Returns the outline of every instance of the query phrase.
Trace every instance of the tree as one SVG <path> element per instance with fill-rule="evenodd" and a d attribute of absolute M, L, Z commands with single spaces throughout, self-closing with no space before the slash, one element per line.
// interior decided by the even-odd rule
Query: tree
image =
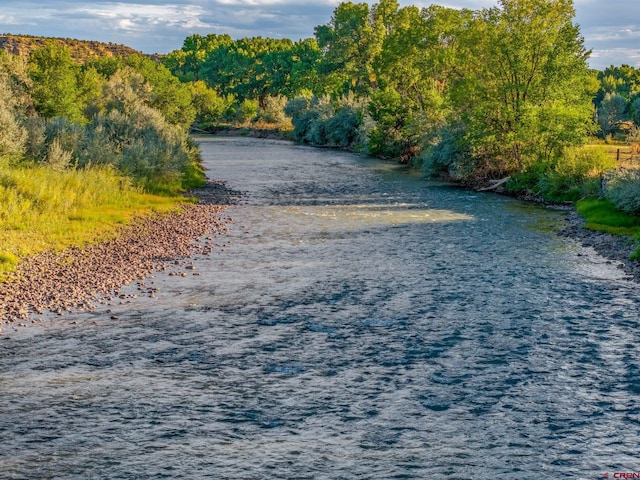
<path fill-rule="evenodd" d="M 201 69 L 209 53 L 221 46 L 225 46 L 230 45 L 233 41 L 230 36 L 226 34 L 222 35 L 210 34 L 204 36 L 195 34 L 188 37 L 184 40 L 182 49 L 171 52 L 162 60 L 163 64 L 175 75 L 183 82 L 189 82 L 203 79 Z"/>
<path fill-rule="evenodd" d="M 177 79 L 167 67 L 154 61 L 148 57 L 138 54 L 132 54 L 125 59 L 125 64 L 141 74 L 151 87 L 151 94 L 148 105 L 153 108 L 159 110 L 169 122 L 187 128 L 192 124 L 195 118 L 195 108 L 192 104 L 192 96 L 190 87 Z"/>
<path fill-rule="evenodd" d="M 541 160 L 557 159 L 565 146 L 579 144 L 591 127 L 591 99 L 595 92 L 588 90 L 589 74 L 586 62 L 589 53 L 584 47 L 578 26 L 573 24 L 574 10 L 572 0 L 500 0 L 498 7 L 481 10 L 464 30 L 452 83 L 451 98 L 455 109 L 466 126 L 466 142 L 472 145 L 478 168 L 483 169 L 487 175 L 508 173 L 522 170 Z M 571 120 L 561 128 L 549 129 L 543 119 Z"/>
<path fill-rule="evenodd" d="M 412 110 L 424 112 L 421 126 L 423 133 L 432 134 L 443 125 L 449 112 L 449 103 L 447 99 L 447 89 L 454 65 L 453 61 L 458 47 L 458 37 L 465 24 L 473 16 L 470 10 L 459 10 L 436 6 L 432 6 L 421 11 L 414 7 L 406 7 L 399 10 L 393 15 L 393 23 L 384 40 L 382 52 L 374 64 L 381 89 L 395 90 L 401 97 L 401 108 L 407 113 Z"/>
<path fill-rule="evenodd" d="M 262 105 L 266 96 L 289 92 L 293 59 L 293 42 L 287 38 L 281 40 L 258 37 L 241 39 L 229 44 L 220 45 L 209 53 L 201 69 L 201 75 L 209 87 L 216 89 L 220 95 L 232 94 L 241 102 L 246 99 L 257 100 Z"/>
<path fill-rule="evenodd" d="M 628 118 L 626 114 L 628 109 L 628 103 L 625 97 L 616 93 L 607 93 L 602 101 L 597 111 L 598 115 L 598 123 L 602 131 L 603 135 L 607 135 L 617 128 L 620 123 Z"/>
<path fill-rule="evenodd" d="M 377 81 L 373 67 L 373 61 L 380 52 L 382 44 L 381 32 L 376 30 L 368 4 L 364 3 L 357 4 L 346 2 L 339 5 L 335 9 L 330 23 L 315 27 L 315 35 L 319 46 L 324 54 L 319 66 L 319 73 L 327 77 L 327 84 L 328 90 L 335 94 L 341 94 L 353 91 L 360 95 L 368 94 L 376 87 Z"/>
<path fill-rule="evenodd" d="M 231 95 L 221 96 L 213 89 L 209 88 L 203 81 L 197 81 L 192 84 L 193 94 L 193 103 L 196 109 L 196 119 L 195 123 L 201 128 L 207 128 L 217 123 L 230 114 L 232 107 L 235 102 L 235 98 Z"/>
<path fill-rule="evenodd" d="M 78 77 L 81 71 L 80 66 L 72 60 L 70 50 L 65 47 L 59 47 L 53 42 L 48 42 L 44 47 L 32 51 L 29 60 L 29 76 L 33 83 L 31 94 L 37 111 L 46 118 L 50 118 L 63 115 L 73 121 L 80 122 L 85 122 L 82 112 L 84 106 L 81 101 L 81 96 L 78 85 Z"/>
<path fill-rule="evenodd" d="M 315 38 L 297 41 L 293 46 L 292 53 L 291 78 L 291 93 L 288 97 L 292 98 L 298 95 L 304 91 L 310 91 L 316 94 L 323 93 L 323 80 L 318 71 L 318 66 L 322 57 L 322 53 Z"/>

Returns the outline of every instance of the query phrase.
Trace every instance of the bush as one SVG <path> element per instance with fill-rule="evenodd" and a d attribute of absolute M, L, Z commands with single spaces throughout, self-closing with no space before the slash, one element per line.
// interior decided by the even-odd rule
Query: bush
<path fill-rule="evenodd" d="M 640 126 L 640 96 L 632 101 L 630 108 L 631 117 L 635 125 Z"/>
<path fill-rule="evenodd" d="M 24 104 L 29 103 L 24 98 L 23 94 L 20 90 L 15 73 L 16 67 L 11 60 L 2 50 L 0 56 L 0 158 L 4 158 L 10 160 L 18 159 L 24 154 L 27 137 L 27 132 L 20 120 L 24 117 Z"/>
<path fill-rule="evenodd" d="M 608 135 L 617 128 L 618 124 L 626 119 L 625 114 L 627 107 L 627 100 L 622 96 L 616 93 L 607 93 L 602 101 L 597 113 L 598 123 L 604 136 Z"/>
<path fill-rule="evenodd" d="M 116 110 L 104 115 L 97 115 L 88 126 L 83 152 L 79 164 L 83 166 L 91 164 L 112 164 L 124 173 L 132 177 L 136 184 L 153 193 L 174 194 L 181 190 L 199 185 L 204 181 L 204 174 L 199 166 L 200 161 L 198 150 L 181 127 L 167 123 L 161 113 L 143 104 L 138 104 L 135 108 L 129 107 L 129 115 Z"/>
<path fill-rule="evenodd" d="M 420 155 L 413 162 L 428 176 L 447 176 L 457 180 L 463 180 L 471 174 L 476 165 L 471 153 L 471 149 L 465 141 L 465 131 L 463 123 L 444 124 L 430 140 L 426 142 Z"/>
<path fill-rule="evenodd" d="M 65 149 L 62 145 L 61 141 L 56 137 L 49 145 L 47 154 L 44 160 L 53 170 L 63 170 L 70 165 L 73 153 Z"/>
<path fill-rule="evenodd" d="M 0 105 L 0 158 L 4 157 L 10 159 L 20 158 L 24 152 L 27 138 L 27 132 L 25 128 L 18 123 L 14 114 L 10 111 Z"/>
<path fill-rule="evenodd" d="M 235 98 L 231 95 L 224 96 L 219 96 L 217 92 L 209 87 L 202 81 L 198 81 L 193 84 L 193 103 L 196 109 L 196 118 L 195 122 L 198 127 L 205 129 L 210 127 L 221 121 L 228 116 L 235 102 Z"/>
<path fill-rule="evenodd" d="M 334 116 L 326 120 L 325 125 L 326 142 L 331 146 L 338 147 L 347 147 L 351 146 L 357 141 L 358 137 L 359 129 L 363 121 L 363 112 L 351 106 L 342 106 Z"/>
<path fill-rule="evenodd" d="M 288 103 L 284 110 L 286 114 L 292 118 L 292 123 L 294 127 L 294 139 L 316 145 L 328 145 L 326 122 L 334 115 L 334 109 L 329 96 L 323 96 L 321 97 L 314 97 L 310 99 L 306 97 L 298 97 Z"/>
<path fill-rule="evenodd" d="M 616 167 L 615 159 L 610 156 L 602 146 L 589 145 L 580 147 L 568 147 L 564 149 L 562 157 L 553 165 L 546 165 L 540 162 L 536 164 L 528 172 L 532 174 L 537 174 L 538 178 L 533 190 L 549 200 L 558 201 L 574 201 L 589 196 L 598 195 L 600 191 L 600 178 L 607 171 Z"/>
<path fill-rule="evenodd" d="M 606 171 L 617 167 L 615 159 L 608 154 L 605 148 L 595 145 L 589 145 L 591 146 L 573 147 L 564 148 L 562 159 L 556 165 L 555 170 L 561 175 L 575 177 L 581 180 L 591 177 L 597 177 Z"/>
<path fill-rule="evenodd" d="M 46 162 L 51 163 L 50 157 L 53 151 L 56 158 L 55 164 L 61 167 L 61 158 L 59 154 L 63 150 L 68 153 L 69 161 L 77 157 L 85 141 L 86 127 L 72 122 L 65 117 L 56 117 L 46 121 L 44 132 L 44 146 L 47 152 Z M 57 146 L 52 146 L 54 142 Z"/>
<path fill-rule="evenodd" d="M 611 201 L 617 209 L 630 214 L 640 215 L 640 171 L 625 171 L 608 180 L 605 189 L 605 197 Z"/>
<path fill-rule="evenodd" d="M 25 154 L 29 159 L 36 160 L 41 159 L 46 155 L 45 138 L 46 121 L 40 117 L 28 117 L 23 122 L 23 124 L 27 133 L 25 144 Z"/>
<path fill-rule="evenodd" d="M 240 105 L 236 113 L 236 118 L 237 122 L 241 123 L 245 123 L 253 121 L 256 117 L 258 113 L 259 107 L 258 100 L 249 99 L 245 99 Z"/>
<path fill-rule="evenodd" d="M 288 101 L 286 97 L 282 95 L 275 96 L 267 96 L 264 100 L 264 106 L 259 109 L 256 120 L 271 124 L 286 125 L 290 120 L 284 111 Z"/>

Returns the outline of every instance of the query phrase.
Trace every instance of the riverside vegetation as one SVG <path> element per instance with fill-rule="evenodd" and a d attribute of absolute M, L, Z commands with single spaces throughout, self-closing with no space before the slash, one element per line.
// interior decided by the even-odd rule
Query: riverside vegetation
<path fill-rule="evenodd" d="M 590 199 L 579 211 L 589 214 L 588 227 L 639 235 L 637 217 L 640 205 L 640 71 L 626 65 L 595 72 L 586 66 L 590 52 L 584 47 L 572 0 L 499 0 L 496 7 L 478 10 L 407 6 L 401 8 L 397 0 L 382 0 L 376 4 L 344 2 L 337 6 L 329 23 L 316 27 L 314 37 L 296 42 L 286 39 L 243 38 L 235 41 L 227 35 L 189 36 L 181 49 L 170 53 L 162 61 L 175 75 L 204 92 L 199 99 L 208 105 L 207 114 L 198 116 L 198 128 L 214 130 L 220 123 L 252 120 L 256 123 L 272 123 L 289 132 L 294 139 L 313 145 L 354 149 L 407 162 L 431 176 L 442 176 L 477 189 L 498 184 L 492 180 L 505 180 L 499 187 L 513 194 L 553 201 L 580 201 Z M 623 166 L 610 151 L 612 145 L 632 152 Z"/>
<path fill-rule="evenodd" d="M 184 190 L 205 184 L 205 177 L 201 168 L 198 149 L 188 135 L 186 127 L 190 124 L 189 109 L 180 104 L 180 94 L 185 88 L 164 67 L 140 55 L 133 55 L 123 59 L 105 57 L 96 58 L 81 65 L 72 60 L 69 49 L 50 43 L 32 51 L 29 57 L 0 54 L 0 273 L 13 270 L 22 258 L 44 251 L 84 245 L 112 238 L 120 225 L 152 212 L 170 212 L 189 200 L 178 196 Z"/>
<path fill-rule="evenodd" d="M 0 228 L 1 234 L 0 271 L 12 270 L 21 257 L 48 249 L 88 243 L 112 235 L 115 227 L 144 212 L 171 210 L 184 200 L 179 194 L 205 182 L 197 148 L 187 133 L 189 127 L 210 132 L 227 125 L 277 129 L 282 135 L 313 145 L 353 149 L 406 162 L 432 176 L 440 176 L 477 188 L 488 187 L 550 201 L 576 201 L 588 227 L 640 238 L 640 173 L 640 71 L 625 65 L 600 72 L 587 68 L 589 51 L 585 48 L 571 0 L 499 0 L 496 7 L 479 10 L 402 6 L 395 0 L 382 0 L 376 5 L 340 3 L 327 24 L 316 27 L 314 37 L 297 41 L 257 37 L 234 40 L 228 35 L 187 36 L 182 48 L 158 59 L 142 55 L 72 54 L 78 43 L 63 45 L 55 41 L 29 42 L 29 49 L 20 47 L 15 36 L 9 42 L 20 55 L 0 54 Z M 611 147 L 631 150 L 623 166 Z"/>

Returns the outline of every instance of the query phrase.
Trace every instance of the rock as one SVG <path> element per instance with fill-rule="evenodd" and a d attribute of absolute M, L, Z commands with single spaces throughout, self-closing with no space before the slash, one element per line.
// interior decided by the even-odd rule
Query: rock
<path fill-rule="evenodd" d="M 0 325 L 27 319 L 29 312 L 41 313 L 48 310 L 62 316 L 64 311 L 71 311 L 77 308 L 92 309 L 90 302 L 105 304 L 115 296 L 121 300 L 127 297 L 117 290 L 129 282 L 140 281 L 155 271 L 165 271 L 169 264 L 180 264 L 182 260 L 200 252 L 201 248 L 196 241 L 206 235 L 210 237 L 225 233 L 228 220 L 223 216 L 224 206 L 213 204 L 211 200 L 221 200 L 223 190 L 219 184 L 211 184 L 200 192 L 190 192 L 195 196 L 201 195 L 201 203 L 194 205 L 188 205 L 173 213 L 148 217 L 124 227 L 117 238 L 82 249 L 75 247 L 59 253 L 47 252 L 25 259 L 7 281 L 0 284 Z M 187 265 L 186 270 L 194 270 Z"/>

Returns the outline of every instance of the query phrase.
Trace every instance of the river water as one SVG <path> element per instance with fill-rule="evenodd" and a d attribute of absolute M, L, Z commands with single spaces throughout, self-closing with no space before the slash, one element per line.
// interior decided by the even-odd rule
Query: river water
<path fill-rule="evenodd" d="M 314 149 L 279 141 L 224 137 L 201 137 L 203 156 L 208 175 L 245 195 L 227 211 L 234 220 L 213 255 L 196 257 L 187 277 L 155 274 L 156 298 L 138 298 L 129 303 L 48 321 L 41 325 L 0 334 L 0 479 L 157 479 L 510 479 L 603 478 L 604 473 L 640 471 L 640 297 L 637 285 L 629 282 L 615 265 L 553 232 L 562 221 L 562 214 L 492 194 L 479 194 L 428 181 L 400 166 L 348 153 Z"/>

